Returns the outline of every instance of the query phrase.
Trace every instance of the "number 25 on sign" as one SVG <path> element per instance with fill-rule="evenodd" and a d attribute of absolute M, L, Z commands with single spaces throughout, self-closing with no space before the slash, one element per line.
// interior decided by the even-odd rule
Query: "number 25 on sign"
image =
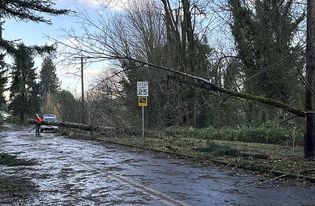
<path fill-rule="evenodd" d="M 142 82 L 137 82 L 137 96 L 140 97 L 138 96 L 143 96 L 147 97 L 149 96 L 148 93 L 149 95 L 148 86 L 148 82 L 146 81 L 140 81 Z"/>

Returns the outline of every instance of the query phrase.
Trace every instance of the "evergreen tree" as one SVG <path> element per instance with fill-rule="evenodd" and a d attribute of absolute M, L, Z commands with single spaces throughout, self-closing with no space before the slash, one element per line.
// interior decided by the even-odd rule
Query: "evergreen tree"
<path fill-rule="evenodd" d="M 284 1 L 266 0 L 249 1 L 233 0 L 229 0 L 229 4 L 233 18 L 233 22 L 231 25 L 232 33 L 235 40 L 239 58 L 243 65 L 243 70 L 245 78 L 244 91 L 250 93 L 263 96 L 281 101 L 285 103 L 299 102 L 299 93 L 301 93 L 299 81 L 295 66 L 296 64 L 301 71 L 303 67 L 303 60 L 300 55 L 301 46 L 295 42 L 295 35 L 299 28 L 300 23 L 305 18 L 304 14 L 298 16 L 294 16 L 293 5 L 293 0 Z M 248 104 L 247 120 L 253 120 L 264 121 L 273 119 L 277 113 L 272 109 L 267 108 L 267 112 L 257 108 L 252 104 Z"/>
<path fill-rule="evenodd" d="M 6 69 L 6 65 L 4 61 L 4 57 L 5 55 L 4 53 L 0 53 L 0 105 L 4 104 L 5 103 L 5 99 L 3 95 L 4 89 L 4 87 L 7 81 L 7 78 L 5 77 Z M 2 20 L 0 14 L 0 41 L 2 38 L 2 26 L 4 22 Z M 1 46 L 0 48 L 1 50 Z"/>
<path fill-rule="evenodd" d="M 42 67 L 40 74 L 40 92 L 41 96 L 45 96 L 48 94 L 55 94 L 58 92 L 59 86 L 59 80 L 56 74 L 56 68 L 53 62 L 51 57 L 46 57 L 43 62 Z"/>
<path fill-rule="evenodd" d="M 57 9 L 53 8 L 55 4 L 54 0 L 21 0 L 17 1 L 7 0 L 1 0 L 0 3 L 0 52 L 4 51 L 4 54 L 9 54 L 14 55 L 16 60 L 21 57 L 20 51 L 17 51 L 16 46 L 13 42 L 2 38 L 2 25 L 6 19 L 14 19 L 18 21 L 28 21 L 40 23 L 46 23 L 51 24 L 50 20 L 43 16 L 43 14 L 58 15 L 68 14 L 70 10 L 61 9 Z M 20 91 L 17 89 L 24 85 L 13 85 L 18 82 L 19 82 L 21 77 L 15 77 L 13 84 L 11 88 L 15 93 L 10 95 L 15 98 L 11 103 L 11 107 L 17 112 L 21 110 L 20 113 L 21 121 L 23 121 L 25 112 L 22 112 L 24 106 L 18 104 L 19 100 L 24 101 L 26 97 L 25 91 L 21 90 L 20 94 L 16 94 Z M 6 71 L 4 66 L 5 64 L 3 60 L 3 53 L 0 53 L 0 103 L 4 103 L 4 99 L 3 94 L 4 86 L 7 80 L 4 76 Z M 28 48 L 39 53 L 52 51 L 54 48 L 50 46 L 33 46 Z M 34 97 L 34 108 L 40 108 L 36 99 L 36 95 L 33 97 L 28 97 L 29 101 Z M 32 88 L 34 90 L 27 90 L 31 93 L 36 93 L 38 89 Z M 13 72 L 18 76 L 17 66 L 15 64 L 16 68 Z M 19 46 L 18 50 L 23 47 Z M 26 85 L 26 82 L 22 83 Z M 30 102 L 26 102 L 28 105 Z M 33 110 L 30 107 L 29 110 Z M 22 109 L 17 109 L 20 107 Z"/>
<path fill-rule="evenodd" d="M 67 14 L 71 11 L 63 9 L 58 9 L 52 8 L 55 4 L 53 0 L 23 0 L 16 1 L 8 0 L 0 0 L 0 20 L 10 19 L 14 19 L 20 21 L 30 21 L 39 23 L 41 22 L 51 24 L 51 21 L 40 14 L 45 14 L 58 15 Z M 16 51 L 14 46 L 12 42 L 7 40 L 3 39 L 0 34 L 0 49 L 4 49 L 8 52 L 14 54 Z M 34 47 L 37 51 L 41 51 L 51 49 L 50 47 Z"/>
<path fill-rule="evenodd" d="M 4 89 L 6 82 L 7 84 L 7 77 L 5 76 L 6 70 L 7 72 L 5 61 L 4 63 L 4 59 L 3 61 L 5 55 L 4 54 L 0 54 L 0 105 L 6 104 L 5 103 L 5 98 L 3 94 L 5 89 L 5 87 Z"/>
<path fill-rule="evenodd" d="M 80 107 L 79 102 L 76 101 L 73 95 L 69 91 L 65 90 L 62 90 L 56 94 L 56 100 L 58 104 L 59 116 L 62 121 L 77 122 L 79 121 Z"/>
<path fill-rule="evenodd" d="M 17 49 L 14 59 L 14 65 L 12 69 L 12 85 L 10 89 L 11 93 L 10 95 L 11 101 L 10 106 L 9 104 L 9 109 L 12 110 L 14 115 L 18 115 L 20 119 L 20 123 L 24 122 L 26 115 L 31 116 L 40 111 L 39 86 L 36 82 L 36 76 L 32 54 L 33 56 L 32 50 L 27 47 L 23 44 L 20 44 Z"/>

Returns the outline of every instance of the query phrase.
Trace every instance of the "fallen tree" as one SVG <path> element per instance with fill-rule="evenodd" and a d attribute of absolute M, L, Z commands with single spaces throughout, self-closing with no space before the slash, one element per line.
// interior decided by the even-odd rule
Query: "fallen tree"
<path fill-rule="evenodd" d="M 178 75 L 173 75 L 172 78 L 176 80 L 184 83 L 188 83 L 194 86 L 210 90 L 220 92 L 218 93 L 228 94 L 235 97 L 254 101 L 258 102 L 278 108 L 282 109 L 296 115 L 300 117 L 305 117 L 306 112 L 313 112 L 311 111 L 304 111 L 301 109 L 297 108 L 276 100 L 259 96 L 254 95 L 252 94 L 233 91 L 222 87 L 220 87 L 201 77 L 200 77 L 179 71 L 169 68 L 161 66 L 156 65 L 151 63 L 126 56 L 114 56 L 111 58 L 118 59 L 125 59 L 129 60 L 145 65 L 166 71 L 170 72 Z"/>
<path fill-rule="evenodd" d="M 43 125 L 49 125 L 62 127 L 66 128 L 70 128 L 79 129 L 87 131 L 104 132 L 109 132 L 117 134 L 139 135 L 141 134 L 141 133 L 140 129 L 136 128 L 132 128 L 116 127 L 96 126 L 91 125 L 87 124 L 83 124 L 70 122 L 64 122 L 58 121 L 52 122 L 44 121 L 40 124 Z M 32 119 L 28 120 L 29 124 L 36 124 L 36 120 Z"/>

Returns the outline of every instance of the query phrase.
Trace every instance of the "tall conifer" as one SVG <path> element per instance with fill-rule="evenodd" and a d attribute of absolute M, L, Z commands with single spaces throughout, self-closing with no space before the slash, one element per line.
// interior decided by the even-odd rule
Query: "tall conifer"
<path fill-rule="evenodd" d="M 59 80 L 56 74 L 56 68 L 53 62 L 51 57 L 46 57 L 43 62 L 42 67 L 40 74 L 40 92 L 42 96 L 49 94 L 56 94 L 59 88 Z"/>
<path fill-rule="evenodd" d="M 12 85 L 10 89 L 11 93 L 10 95 L 11 101 L 10 106 L 9 104 L 9 109 L 12 110 L 14 115 L 18 115 L 20 118 L 20 122 L 23 123 L 25 119 L 26 115 L 32 116 L 40 110 L 39 90 L 39 86 L 36 82 L 36 75 L 34 66 L 33 55 L 32 50 L 27 47 L 23 44 L 19 44 L 16 54 L 14 58 L 14 65 L 12 69 Z"/>

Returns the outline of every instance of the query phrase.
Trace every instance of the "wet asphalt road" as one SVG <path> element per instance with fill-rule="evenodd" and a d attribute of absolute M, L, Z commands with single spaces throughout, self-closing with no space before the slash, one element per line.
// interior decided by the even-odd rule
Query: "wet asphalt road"
<path fill-rule="evenodd" d="M 147 153 L 133 152 L 118 147 L 104 146 L 92 141 L 70 139 L 50 133 L 45 133 L 40 137 L 27 133 L 28 129 L 23 129 L 19 131 L 0 132 L 0 151 L 18 155 L 20 158 L 37 160 L 38 164 L 34 166 L 20 167 L 0 167 L 0 173 L 10 175 L 20 175 L 31 177 L 33 182 L 39 186 L 39 191 L 29 196 L 18 198 L 0 198 L 0 205 L 203 205 L 315 205 L 315 189 L 275 185 L 276 183 L 246 174 L 241 174 L 218 167 L 197 167 L 181 160 L 163 159 Z M 266 182 L 259 185 L 259 181 Z"/>

